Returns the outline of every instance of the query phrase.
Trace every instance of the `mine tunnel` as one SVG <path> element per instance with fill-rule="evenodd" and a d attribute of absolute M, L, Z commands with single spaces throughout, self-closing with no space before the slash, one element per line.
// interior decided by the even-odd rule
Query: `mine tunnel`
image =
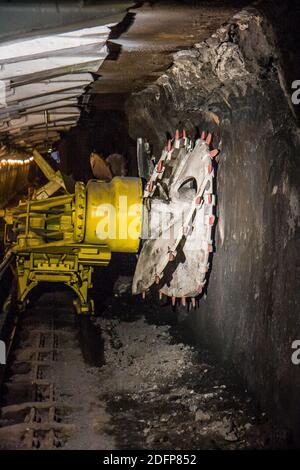
<path fill-rule="evenodd" d="M 299 34 L 300 9 L 298 1 L 120 1 L 22 2 L 0 1 L 0 345 L 1 379 L 0 449 L 14 451 L 23 449 L 64 451 L 195 450 L 300 449 L 300 342 L 299 157 L 300 79 Z"/>

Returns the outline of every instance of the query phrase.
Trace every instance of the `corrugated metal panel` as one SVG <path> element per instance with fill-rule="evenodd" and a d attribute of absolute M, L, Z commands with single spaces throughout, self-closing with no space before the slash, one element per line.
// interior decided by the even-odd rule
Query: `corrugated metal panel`
<path fill-rule="evenodd" d="M 42 23 L 48 24 L 49 17 L 57 18 L 57 31 L 42 28 L 43 24 L 38 24 L 34 27 L 34 19 L 28 20 L 28 31 L 19 17 L 15 23 L 22 25 L 22 38 L 8 40 L 9 36 L 15 36 L 7 32 L 7 41 L 0 43 L 0 142 L 22 145 L 28 148 L 34 146 L 45 149 L 45 135 L 49 144 L 58 139 L 60 130 L 65 131 L 76 124 L 80 116 L 81 109 L 78 100 L 87 90 L 93 79 L 92 73 L 97 73 L 108 53 L 106 43 L 112 27 L 125 16 L 128 2 L 106 3 L 89 7 L 80 1 L 77 5 L 69 5 L 65 2 L 49 3 L 45 11 L 42 3 L 38 5 L 24 3 L 22 7 L 13 1 L 10 5 L 0 5 L 2 24 L 6 13 L 8 22 L 12 13 L 17 9 L 26 16 L 29 10 L 34 14 L 40 14 L 42 10 L 45 16 Z M 71 27 L 70 17 L 78 21 Z M 61 29 L 61 23 L 66 25 Z M 36 28 L 42 30 L 37 33 Z M 86 98 L 85 105 L 89 102 Z"/>
<path fill-rule="evenodd" d="M 0 81 L 0 207 L 6 204 L 12 196 L 28 183 L 27 179 L 30 165 L 30 149 L 34 147 L 45 150 L 45 145 L 58 140 L 62 131 L 65 132 L 77 124 L 81 111 L 80 97 L 88 92 L 89 85 L 94 81 L 93 73 L 97 73 L 107 54 L 106 42 L 113 26 L 122 20 L 132 2 L 100 2 L 90 6 L 82 2 L 75 3 L 65 2 L 0 2 Z M 87 104 L 89 98 L 82 100 Z"/>

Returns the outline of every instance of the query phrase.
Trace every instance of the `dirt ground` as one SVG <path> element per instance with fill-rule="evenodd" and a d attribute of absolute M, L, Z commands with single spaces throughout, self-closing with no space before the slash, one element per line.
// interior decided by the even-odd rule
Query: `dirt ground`
<path fill-rule="evenodd" d="M 169 305 L 161 306 L 150 297 L 146 301 L 127 295 L 125 289 L 121 296 L 107 296 L 99 314 L 91 318 L 78 318 L 63 294 L 59 302 L 57 292 L 45 295 L 24 316 L 15 353 L 16 360 L 8 369 L 1 407 L 28 402 L 32 392 L 31 365 L 23 359 L 36 340 L 40 330 L 48 341 L 56 337 L 57 356 L 50 366 L 44 367 L 42 378 L 53 385 L 56 414 L 61 431 L 55 432 L 57 448 L 70 449 L 121 449 L 174 449 L 237 449 L 277 447 L 281 438 L 272 427 L 265 412 L 257 408 L 252 396 L 240 384 L 233 370 L 223 368 L 210 353 L 192 342 L 184 322 L 178 322 L 178 316 Z M 28 442 L 28 425 L 20 429 L 17 423 L 28 422 L 28 418 L 21 413 L 1 415 L 0 424 L 0 448 L 20 449 Z M 47 441 L 43 435 L 34 433 L 35 439 L 34 447 L 42 449 Z M 28 409 L 30 413 L 38 404 L 33 403 Z M 39 423 L 45 419 L 39 412 Z"/>
<path fill-rule="evenodd" d="M 126 297 L 110 298 L 101 317 L 95 317 L 89 322 L 80 344 L 86 345 L 85 335 L 89 338 L 88 347 L 83 349 L 85 360 L 91 365 L 85 370 L 91 378 L 86 382 L 85 374 L 81 375 L 87 388 L 93 381 L 93 389 L 98 385 L 96 394 L 90 404 L 89 416 L 79 413 L 77 420 L 82 432 L 76 433 L 67 443 L 65 448 L 104 449 L 225 449 L 270 448 L 278 445 L 276 431 L 271 425 L 265 412 L 257 408 L 251 395 L 241 386 L 233 371 L 224 370 L 209 352 L 189 343 L 189 338 L 183 324 L 176 321 L 176 314 L 168 307 L 160 309 L 149 300 L 144 303 L 138 299 Z M 97 346 L 103 349 L 103 354 L 94 356 Z"/>

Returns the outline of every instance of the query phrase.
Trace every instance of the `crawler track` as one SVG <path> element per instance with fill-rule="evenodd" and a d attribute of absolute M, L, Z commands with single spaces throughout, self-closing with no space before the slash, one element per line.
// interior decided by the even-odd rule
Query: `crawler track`
<path fill-rule="evenodd" d="M 41 308 L 37 307 L 22 314 L 9 358 L 2 389 L 0 432 L 0 447 L 6 449 L 35 449 L 50 449 L 62 447 L 70 435 L 76 431 L 76 426 L 70 421 L 69 416 L 73 408 L 61 382 L 57 384 L 56 379 L 60 377 L 59 370 L 66 356 L 69 356 L 76 340 L 76 331 L 72 309 L 48 307 Z"/>

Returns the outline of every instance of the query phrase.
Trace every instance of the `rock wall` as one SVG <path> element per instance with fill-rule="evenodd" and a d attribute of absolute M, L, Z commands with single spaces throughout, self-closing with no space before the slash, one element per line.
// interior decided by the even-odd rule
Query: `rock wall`
<path fill-rule="evenodd" d="M 189 323 L 199 339 L 206 341 L 215 348 L 223 359 L 229 361 L 255 393 L 262 405 L 267 407 L 276 420 L 291 431 L 295 442 L 300 440 L 300 367 L 291 363 L 291 343 L 300 337 L 299 295 L 300 291 L 299 190 L 300 177 L 299 154 L 300 147 L 299 132 L 287 96 L 274 33 L 266 18 L 252 8 L 241 12 L 205 42 L 195 45 L 192 49 L 175 53 L 173 66 L 152 85 L 140 92 L 131 96 L 126 106 L 131 138 L 145 137 L 153 144 L 154 154 L 158 157 L 168 136 L 174 134 L 176 128 L 186 128 L 189 134 L 198 134 L 204 129 L 214 132 L 214 142 L 221 150 L 217 179 L 217 223 L 213 264 L 206 294 L 200 299 L 199 309 L 189 315 Z"/>

